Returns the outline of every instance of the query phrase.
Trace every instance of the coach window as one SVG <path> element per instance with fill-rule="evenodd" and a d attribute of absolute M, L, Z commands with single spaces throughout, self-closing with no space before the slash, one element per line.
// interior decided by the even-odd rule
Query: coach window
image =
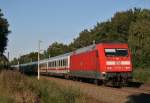
<path fill-rule="evenodd" d="M 68 66 L 68 59 L 66 59 L 66 66 Z"/>
<path fill-rule="evenodd" d="M 63 67 L 63 58 L 61 61 L 61 67 Z"/>
<path fill-rule="evenodd" d="M 48 65 L 48 67 L 51 67 L 51 62 L 49 62 Z"/>
<path fill-rule="evenodd" d="M 59 66 L 59 60 L 57 60 L 57 69 Z"/>
<path fill-rule="evenodd" d="M 66 59 L 64 59 L 64 66 L 66 66 Z"/>
<path fill-rule="evenodd" d="M 55 65 L 53 60 L 53 68 L 54 66 L 55 68 L 54 64 Z"/>
<path fill-rule="evenodd" d="M 62 65 L 64 68 L 64 58 L 62 61 Z"/>
<path fill-rule="evenodd" d="M 57 60 L 57 69 L 59 65 L 59 60 Z"/>
<path fill-rule="evenodd" d="M 50 65 L 49 67 L 52 67 L 52 63 L 50 62 L 49 61 Z"/>
<path fill-rule="evenodd" d="M 61 64 L 61 63 L 59 59 L 59 68 Z"/>
<path fill-rule="evenodd" d="M 51 67 L 51 62 L 48 62 L 48 67 Z"/>
<path fill-rule="evenodd" d="M 64 59 L 64 65 L 66 68 L 66 59 Z"/>
<path fill-rule="evenodd" d="M 51 67 L 53 67 L 53 62 L 51 62 Z"/>
<path fill-rule="evenodd" d="M 60 67 L 60 59 L 58 62 L 59 65 L 57 66 Z"/>
<path fill-rule="evenodd" d="M 62 60 L 63 66 L 64 67 L 65 66 L 64 59 Z"/>
<path fill-rule="evenodd" d="M 60 60 L 58 60 L 58 68 L 60 65 Z"/>
<path fill-rule="evenodd" d="M 56 60 L 56 69 L 58 66 L 58 64 Z"/>
<path fill-rule="evenodd" d="M 65 66 L 67 66 L 67 60 L 65 58 Z"/>
<path fill-rule="evenodd" d="M 61 60 L 59 60 L 59 67 L 61 67 Z"/>
<path fill-rule="evenodd" d="M 59 67 L 59 60 L 57 60 L 57 67 Z"/>
<path fill-rule="evenodd" d="M 65 60 L 64 58 L 63 62 L 64 68 L 65 66 Z"/>
<path fill-rule="evenodd" d="M 50 62 L 50 67 L 52 67 L 52 62 Z"/>
<path fill-rule="evenodd" d="M 66 68 L 66 59 L 64 59 L 64 65 Z"/>
<path fill-rule="evenodd" d="M 53 62 L 51 62 L 51 67 L 53 67 Z"/>
<path fill-rule="evenodd" d="M 62 59 L 61 60 L 61 68 L 63 66 Z"/>
<path fill-rule="evenodd" d="M 53 62 L 51 62 L 51 67 L 53 67 Z"/>
<path fill-rule="evenodd" d="M 48 62 L 50 63 L 50 66 L 48 67 L 52 67 L 52 62 Z"/>
<path fill-rule="evenodd" d="M 61 67 L 63 67 L 62 58 L 61 60 Z"/>
<path fill-rule="evenodd" d="M 56 64 L 57 62 L 57 69 L 59 66 L 59 60 L 57 60 Z"/>
<path fill-rule="evenodd" d="M 55 67 L 55 61 L 53 61 L 53 67 Z"/>
<path fill-rule="evenodd" d="M 61 60 L 59 60 L 59 67 L 61 67 Z"/>
<path fill-rule="evenodd" d="M 55 61 L 55 67 L 57 67 L 57 61 Z"/>
<path fill-rule="evenodd" d="M 66 60 L 64 58 L 64 66 L 66 66 Z"/>
<path fill-rule="evenodd" d="M 65 59 L 63 59 L 63 66 L 65 66 Z"/>
<path fill-rule="evenodd" d="M 61 61 L 61 67 L 63 67 L 63 58 Z"/>

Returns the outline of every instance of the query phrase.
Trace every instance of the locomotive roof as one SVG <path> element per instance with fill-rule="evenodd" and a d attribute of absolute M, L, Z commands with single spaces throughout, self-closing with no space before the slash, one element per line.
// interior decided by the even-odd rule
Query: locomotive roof
<path fill-rule="evenodd" d="M 72 53 L 72 52 L 68 53 L 67 53 L 53 57 L 52 57 L 46 60 L 54 60 L 59 58 L 59 59 L 70 56 Z"/>
<path fill-rule="evenodd" d="M 39 62 L 36 61 L 34 62 L 27 63 L 23 64 L 20 64 L 20 66 L 23 66 L 36 64 Z"/>
<path fill-rule="evenodd" d="M 78 49 L 72 52 L 76 54 L 88 51 L 95 49 L 96 45 L 97 44 L 95 44 L 81 48 Z"/>

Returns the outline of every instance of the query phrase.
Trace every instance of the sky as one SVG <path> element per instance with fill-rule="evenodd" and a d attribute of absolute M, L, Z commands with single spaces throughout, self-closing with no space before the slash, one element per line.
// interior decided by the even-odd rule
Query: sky
<path fill-rule="evenodd" d="M 68 44 L 73 41 L 74 38 L 78 37 L 79 33 L 85 29 L 92 29 L 97 22 L 101 22 L 109 20 L 116 12 L 121 11 L 125 11 L 132 8 L 136 7 L 141 8 L 146 8 L 150 9 L 150 0 L 0 0 L 0 10 L 1 8 L 4 15 L 4 16 L 8 21 L 10 25 L 9 30 L 10 28 L 11 32 L 8 37 L 9 40 L 8 44 L 7 49 L 5 52 L 6 55 L 9 51 L 11 61 L 14 57 L 20 57 L 18 56 L 23 55 L 32 52 L 36 52 L 38 49 L 38 42 L 39 40 L 43 41 L 41 44 L 41 48 L 42 50 L 46 50 L 50 44 L 51 44 L 56 41 L 61 42 L 65 44 Z"/>

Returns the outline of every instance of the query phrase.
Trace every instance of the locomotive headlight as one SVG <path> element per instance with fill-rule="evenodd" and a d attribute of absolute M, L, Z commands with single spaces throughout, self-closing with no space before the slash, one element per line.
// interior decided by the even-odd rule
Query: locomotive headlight
<path fill-rule="evenodd" d="M 106 74 L 106 72 L 102 72 L 102 74 Z"/>
<path fill-rule="evenodd" d="M 115 61 L 106 61 L 106 65 L 115 65 Z"/>
<path fill-rule="evenodd" d="M 102 76 L 105 77 L 106 76 L 106 72 L 102 72 Z"/>

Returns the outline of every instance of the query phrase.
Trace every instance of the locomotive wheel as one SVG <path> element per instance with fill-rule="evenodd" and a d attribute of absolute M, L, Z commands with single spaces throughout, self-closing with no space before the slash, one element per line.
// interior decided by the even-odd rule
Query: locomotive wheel
<path fill-rule="evenodd" d="M 78 81 L 78 77 L 74 76 L 73 79 L 73 81 Z"/>
<path fill-rule="evenodd" d="M 99 80 L 98 79 L 94 79 L 94 84 L 99 85 Z"/>
<path fill-rule="evenodd" d="M 65 79 L 69 79 L 70 78 L 68 74 L 64 75 Z"/>

